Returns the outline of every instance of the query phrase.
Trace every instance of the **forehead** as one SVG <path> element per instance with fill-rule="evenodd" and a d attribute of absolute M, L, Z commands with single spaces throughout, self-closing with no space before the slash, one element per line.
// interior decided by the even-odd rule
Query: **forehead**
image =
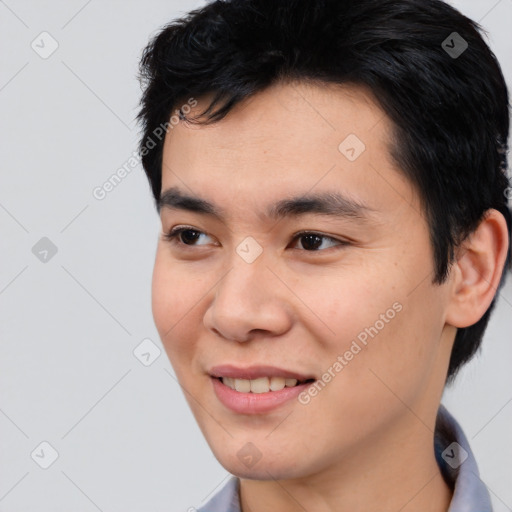
<path fill-rule="evenodd" d="M 314 190 L 321 191 L 339 190 L 364 203 L 375 187 L 379 188 L 383 199 L 395 189 L 384 190 L 385 181 L 399 181 L 394 185 L 409 188 L 408 182 L 394 166 L 389 153 L 391 122 L 368 91 L 360 86 L 331 84 L 317 84 L 290 82 L 276 84 L 246 99 L 234 107 L 223 120 L 207 125 L 196 125 L 182 121 L 169 130 L 164 143 L 162 175 L 162 191 L 176 185 L 194 192 L 201 197 L 211 197 L 214 192 L 218 203 L 235 203 L 242 207 L 260 202 L 262 197 L 280 199 L 284 189 L 292 196 Z M 209 105 L 213 95 L 198 98 L 198 103 L 186 117 L 192 117 L 204 111 Z M 380 198 L 376 197 L 373 204 L 378 210 Z"/>
<path fill-rule="evenodd" d="M 317 83 L 291 81 L 277 83 L 243 100 L 232 108 L 224 119 L 209 125 L 198 126 L 182 121 L 171 129 L 165 140 L 177 139 L 187 135 L 192 136 L 198 141 L 203 136 L 225 148 L 237 146 L 251 142 L 285 146 L 292 141 L 320 141 L 335 143 L 346 134 L 354 133 L 362 138 L 380 123 L 379 135 L 387 140 L 386 136 L 391 130 L 391 123 L 368 88 L 349 84 Z M 196 99 L 197 104 L 186 117 L 192 117 L 199 114 L 209 106 L 215 95 L 211 93 Z M 193 132 L 201 129 L 201 136 Z"/>

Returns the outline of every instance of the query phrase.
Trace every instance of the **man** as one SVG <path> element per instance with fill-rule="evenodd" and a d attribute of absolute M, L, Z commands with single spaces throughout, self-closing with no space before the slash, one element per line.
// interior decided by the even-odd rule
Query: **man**
<path fill-rule="evenodd" d="M 234 476 L 201 510 L 206 512 L 265 511 L 486 511 L 492 508 L 469 445 L 459 425 L 440 403 L 444 386 L 477 351 L 510 262 L 511 217 L 507 204 L 509 189 L 506 154 L 509 121 L 507 89 L 498 63 L 480 36 L 477 25 L 440 0 L 237 0 L 214 2 L 168 25 L 147 45 L 140 65 L 145 88 L 139 117 L 144 129 L 140 150 L 162 224 L 153 277 L 153 316 L 163 343 L 195 418 L 216 458 Z"/>

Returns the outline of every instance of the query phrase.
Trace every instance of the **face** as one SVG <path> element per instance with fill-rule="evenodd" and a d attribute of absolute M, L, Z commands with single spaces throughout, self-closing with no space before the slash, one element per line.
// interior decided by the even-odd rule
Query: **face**
<path fill-rule="evenodd" d="M 228 471 L 239 476 L 257 479 L 305 477 L 361 456 L 393 438 L 393 433 L 425 428 L 417 418 L 431 424 L 442 392 L 453 334 L 445 324 L 446 287 L 432 285 L 433 259 L 426 222 L 415 190 L 390 160 L 388 144 L 391 124 L 366 91 L 355 87 L 315 86 L 295 83 L 276 85 L 240 104 L 221 121 L 204 127 L 180 122 L 166 136 L 163 157 L 161 225 L 153 277 L 152 304 L 156 327 L 196 420 L 217 459 Z M 185 229 L 170 240 L 163 236 L 175 228 Z M 204 97 L 191 114 L 201 112 L 208 103 Z M 206 204 L 178 199 L 185 195 L 204 200 Z M 336 205 L 325 199 L 338 197 Z"/>

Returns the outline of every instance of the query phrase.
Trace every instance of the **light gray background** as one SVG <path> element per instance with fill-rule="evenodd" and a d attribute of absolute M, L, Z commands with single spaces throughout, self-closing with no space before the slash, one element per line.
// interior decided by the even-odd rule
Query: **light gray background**
<path fill-rule="evenodd" d="M 139 164 L 101 201 L 91 193 L 127 162 L 135 150 L 139 132 L 134 120 L 140 95 L 136 74 L 140 54 L 147 41 L 164 23 L 203 3 L 199 1 L 155 0 L 150 2 L 82 0 L 45 2 L 0 0 L 0 170 L 0 512 L 55 511 L 184 511 L 197 506 L 222 484 L 227 474 L 212 455 L 189 410 L 164 351 L 147 367 L 132 354 L 146 337 L 162 349 L 151 314 L 150 299 L 151 275 L 159 224 L 145 176 Z M 447 391 L 443 401 L 461 423 L 475 452 L 484 481 L 491 492 L 496 511 L 512 510 L 512 346 L 511 341 L 512 279 L 502 293 L 479 357 L 461 373 L 454 388 Z M 456 0 L 453 4 L 488 29 L 490 44 L 502 64 L 509 86 L 512 82 L 512 0 Z M 45 60 L 30 45 L 45 30 L 58 42 L 58 49 Z M 59 251 L 44 264 L 32 252 L 32 247 L 43 237 L 48 237 Z M 39 444 L 46 440 L 58 453 L 58 459 L 46 470 L 38 465 L 50 462 L 51 451 Z M 45 51 L 52 47 L 46 38 Z"/>

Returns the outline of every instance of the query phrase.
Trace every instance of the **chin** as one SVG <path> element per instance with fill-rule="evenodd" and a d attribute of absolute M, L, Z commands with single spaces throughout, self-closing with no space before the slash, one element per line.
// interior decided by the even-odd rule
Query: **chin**
<path fill-rule="evenodd" d="M 274 453 L 261 454 L 261 458 L 257 458 L 258 454 L 254 451 L 252 460 L 250 455 L 251 449 L 247 447 L 245 450 L 240 450 L 236 453 L 228 453 L 224 450 L 220 453 L 213 452 L 219 463 L 230 473 L 240 478 L 255 480 L 284 480 L 303 477 L 307 472 L 305 468 L 298 466 L 299 462 L 296 457 L 283 459 L 282 454 Z"/>

